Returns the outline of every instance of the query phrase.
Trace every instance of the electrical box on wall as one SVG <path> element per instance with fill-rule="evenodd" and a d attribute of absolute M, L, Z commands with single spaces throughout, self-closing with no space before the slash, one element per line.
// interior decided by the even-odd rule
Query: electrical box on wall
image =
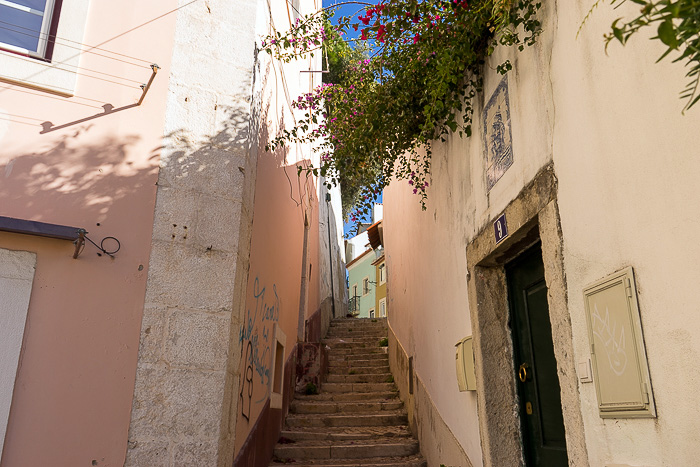
<path fill-rule="evenodd" d="M 476 390 L 476 384 L 474 358 L 472 340 L 472 336 L 468 336 L 456 344 L 456 370 L 458 383 L 460 392 L 471 390 Z"/>
<path fill-rule="evenodd" d="M 584 298 L 590 346 L 591 361 L 599 408 L 599 413 L 602 418 L 636 418 L 656 416 L 645 350 L 633 269 L 628 267 L 590 285 L 584 289 Z"/>

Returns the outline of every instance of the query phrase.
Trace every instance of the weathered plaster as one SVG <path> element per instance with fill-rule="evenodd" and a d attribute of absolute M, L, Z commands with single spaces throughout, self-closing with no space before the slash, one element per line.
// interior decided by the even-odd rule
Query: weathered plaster
<path fill-rule="evenodd" d="M 411 375 L 409 371 L 409 358 L 404 349 L 398 341 L 390 325 L 388 331 L 390 368 L 396 384 L 399 389 L 400 397 L 408 411 L 409 427 L 419 440 L 421 453 L 431 466 L 444 464 L 448 466 L 472 467 L 472 463 L 440 414 L 422 380 L 415 374 Z M 409 391 L 410 378 L 413 378 L 413 392 Z"/>
<path fill-rule="evenodd" d="M 480 428 L 485 466 L 521 465 L 523 461 L 518 404 L 513 358 L 512 336 L 509 324 L 509 309 L 504 266 L 505 262 L 515 257 L 537 241 L 541 241 L 546 283 L 548 288 L 548 302 L 558 374 L 561 388 L 562 408 L 564 416 L 569 464 L 573 466 L 587 466 L 588 462 L 576 375 L 563 265 L 561 232 L 556 204 L 557 182 L 551 165 L 544 168 L 504 210 L 511 235 L 497 245 L 490 223 L 467 247 L 467 256 L 470 305 L 474 343 Z"/>

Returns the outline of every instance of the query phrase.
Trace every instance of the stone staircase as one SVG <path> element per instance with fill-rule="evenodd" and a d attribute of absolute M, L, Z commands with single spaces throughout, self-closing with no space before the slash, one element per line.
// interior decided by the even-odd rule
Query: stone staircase
<path fill-rule="evenodd" d="M 387 336 L 386 319 L 350 319 L 332 320 L 325 343 L 329 348 L 329 376 L 318 395 L 296 395 L 279 441 L 274 451 L 272 466 L 287 465 L 302 466 L 427 467 L 426 462 L 420 454 L 418 442 L 409 431 L 407 416 L 389 369 L 388 355 L 378 343 Z"/>

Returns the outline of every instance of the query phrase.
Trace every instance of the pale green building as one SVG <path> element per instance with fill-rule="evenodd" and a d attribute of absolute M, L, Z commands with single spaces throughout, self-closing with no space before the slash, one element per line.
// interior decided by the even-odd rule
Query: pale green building
<path fill-rule="evenodd" d="M 349 293 L 349 313 L 361 318 L 368 318 L 377 316 L 375 300 L 376 284 L 376 268 L 373 262 L 377 259 L 374 250 L 370 247 L 347 264 Z"/>

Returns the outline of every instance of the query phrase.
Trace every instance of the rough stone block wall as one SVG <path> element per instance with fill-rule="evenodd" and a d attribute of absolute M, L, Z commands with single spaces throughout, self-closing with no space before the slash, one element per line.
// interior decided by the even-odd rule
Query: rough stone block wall
<path fill-rule="evenodd" d="M 166 132 L 160 167 L 152 244 L 126 466 L 205 465 L 232 465 L 240 352 L 238 335 L 248 273 L 257 148 L 250 138 L 252 121 L 251 100 L 254 76 L 256 0 L 210 0 L 188 4 L 183 0 L 177 17 L 165 128 Z"/>

